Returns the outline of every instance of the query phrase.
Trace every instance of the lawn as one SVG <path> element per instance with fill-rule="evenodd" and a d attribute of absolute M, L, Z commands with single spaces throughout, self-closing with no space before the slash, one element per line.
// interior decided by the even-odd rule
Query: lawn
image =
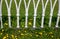
<path fill-rule="evenodd" d="M 32 26 L 33 28 L 33 23 L 34 11 L 33 2 L 31 1 L 29 9 L 29 11 L 28 15 L 29 13 L 28 18 L 28 28 L 27 29 L 23 27 L 25 27 L 25 10 L 24 1 L 22 0 L 20 12 L 20 22 L 19 20 L 20 24 L 20 27 L 22 28 L 18 29 L 16 28 L 17 24 L 17 22 L 16 24 L 17 20 L 16 17 L 17 19 L 16 13 L 17 15 L 16 10 L 16 9 L 15 5 L 14 0 L 12 0 L 13 2 L 12 1 L 11 14 L 11 18 L 12 28 L 9 28 L 8 23 L 8 14 L 6 4 L 4 0 L 3 0 L 2 7 L 2 13 L 3 17 L 2 15 L 3 20 L 3 24 L 4 28 L 2 29 L 0 29 L 0 38 L 3 39 L 60 39 L 60 30 L 59 32 L 60 28 L 52 28 L 55 27 L 57 18 L 58 10 L 58 2 L 57 2 L 55 7 L 54 10 L 52 19 L 51 28 L 49 28 L 49 24 L 47 23 L 49 23 L 50 13 L 50 3 L 49 1 L 45 12 L 44 24 L 44 28 L 39 28 L 41 26 L 42 12 L 42 3 L 40 2 L 38 7 L 37 12 L 36 25 L 37 29 L 33 29 Z M 19 3 L 19 0 L 17 0 L 17 3 Z M 47 0 L 44 0 L 44 4 L 46 1 Z M 54 0 L 52 0 L 53 2 L 54 4 Z M 8 0 L 8 2 L 9 4 L 9 0 Z M 28 2 L 28 0 L 25 1 Z M 37 2 L 37 0 L 34 1 Z M 58 22 L 60 23 L 60 21 Z M 60 26 L 60 24 L 58 25 Z"/>

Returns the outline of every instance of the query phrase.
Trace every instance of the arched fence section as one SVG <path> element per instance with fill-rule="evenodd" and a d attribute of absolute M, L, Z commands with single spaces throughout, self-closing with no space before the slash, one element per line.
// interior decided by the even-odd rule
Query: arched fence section
<path fill-rule="evenodd" d="M 60 21 L 59 21 L 60 20 L 60 0 L 54 0 L 54 3 L 53 0 L 46 0 L 44 1 L 44 0 L 38 0 L 36 1 L 36 0 L 28 0 L 28 2 L 26 2 L 26 0 L 19 0 L 19 3 L 17 3 L 17 0 L 10 0 L 9 4 L 7 0 L 0 0 L 0 26 L 1 26 L 1 28 L 4 28 L 4 26 L 3 26 L 3 21 L 2 21 L 2 5 L 3 5 L 3 1 L 5 2 L 7 9 L 7 13 L 8 13 L 8 26 L 9 26 L 9 28 L 12 28 L 12 25 L 11 25 L 12 23 L 11 22 L 12 20 L 11 20 L 11 7 L 12 7 L 12 3 L 13 3 L 13 1 L 14 1 L 15 4 L 15 7 L 16 7 L 16 17 L 17 17 L 17 25 L 16 28 L 20 28 L 20 21 L 19 20 L 20 20 L 20 10 L 21 10 L 21 4 L 24 3 L 24 8 L 25 8 L 25 28 L 28 28 L 28 16 L 29 16 L 29 9 L 31 5 L 30 5 L 32 1 L 32 4 L 33 4 L 33 9 L 35 10 L 33 12 L 35 13 L 33 14 L 33 26 L 31 27 L 36 28 L 37 27 L 36 24 L 37 22 L 36 22 L 36 19 L 37 19 L 37 12 L 38 12 L 38 8 L 40 3 L 41 3 L 41 6 L 42 6 L 42 14 L 41 15 L 43 16 L 41 17 L 41 26 L 39 27 L 44 28 L 45 26 L 44 26 L 44 22 L 45 22 L 44 18 L 45 18 L 46 13 L 45 13 L 46 12 L 47 6 L 49 2 L 49 5 L 50 5 L 50 13 L 49 16 L 51 16 L 49 17 L 49 22 L 48 25 L 50 28 L 52 25 L 51 24 L 52 24 L 52 18 L 54 13 L 54 9 L 55 9 L 56 4 L 59 6 L 57 8 L 58 8 L 58 13 L 57 13 L 58 16 L 57 17 L 56 21 L 55 20 L 56 24 L 55 24 L 55 27 L 59 27 Z M 45 2 L 46 1 L 46 2 Z"/>

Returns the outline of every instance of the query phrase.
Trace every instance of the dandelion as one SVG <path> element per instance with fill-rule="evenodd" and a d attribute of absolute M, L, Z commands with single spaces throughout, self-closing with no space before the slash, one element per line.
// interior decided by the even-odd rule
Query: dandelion
<path fill-rule="evenodd" d="M 55 36 L 52 35 L 51 37 L 53 38 Z"/>
<path fill-rule="evenodd" d="M 17 38 L 17 36 L 14 37 Z"/>
<path fill-rule="evenodd" d="M 2 35 L 4 33 L 0 33 Z"/>
<path fill-rule="evenodd" d="M 18 32 L 20 33 L 20 29 Z"/>
<path fill-rule="evenodd" d="M 8 34 L 5 35 L 8 37 Z"/>
<path fill-rule="evenodd" d="M 4 36 L 3 39 L 6 39 L 6 36 Z"/>
<path fill-rule="evenodd" d="M 32 36 L 32 34 L 29 35 Z"/>
<path fill-rule="evenodd" d="M 47 33 L 44 35 L 49 35 Z"/>
<path fill-rule="evenodd" d="M 39 35 L 36 35 L 37 38 Z"/>
<path fill-rule="evenodd" d="M 24 27 L 24 25 L 21 26 Z"/>
<path fill-rule="evenodd" d="M 29 25 L 32 25 L 31 21 L 30 23 L 29 21 Z"/>
<path fill-rule="evenodd" d="M 49 34 L 53 34 L 51 31 Z"/>
<path fill-rule="evenodd" d="M 42 35 L 42 32 L 39 32 L 40 35 Z"/>
<path fill-rule="evenodd" d="M 24 32 L 26 32 L 25 30 Z"/>
<path fill-rule="evenodd" d="M 21 35 L 24 35 L 22 32 Z"/>
<path fill-rule="evenodd" d="M 16 39 L 18 39 L 17 37 Z"/>
<path fill-rule="evenodd" d="M 4 31 L 2 28 L 2 33 Z"/>
<path fill-rule="evenodd" d="M 5 25 L 8 25 L 8 23 L 5 23 Z"/>
<path fill-rule="evenodd" d="M 14 35 L 11 35 L 13 39 L 14 39 Z"/>

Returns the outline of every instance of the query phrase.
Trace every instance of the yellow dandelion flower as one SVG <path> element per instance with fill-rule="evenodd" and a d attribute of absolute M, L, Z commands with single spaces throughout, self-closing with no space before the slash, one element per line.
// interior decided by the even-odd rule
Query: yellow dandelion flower
<path fill-rule="evenodd" d="M 12 39 L 16 39 L 15 38 L 13 34 L 11 35 Z"/>
<path fill-rule="evenodd" d="M 55 36 L 52 35 L 51 37 L 53 38 Z"/>
<path fill-rule="evenodd" d="M 8 37 L 8 34 L 5 35 Z"/>
<path fill-rule="evenodd" d="M 30 23 L 29 21 L 29 25 L 32 25 L 31 21 Z"/>
<path fill-rule="evenodd" d="M 32 36 L 32 34 L 29 35 Z"/>
<path fill-rule="evenodd" d="M 5 25 L 8 25 L 8 23 L 5 23 Z"/>
<path fill-rule="evenodd" d="M 4 36 L 3 39 L 6 39 L 6 36 Z"/>
<path fill-rule="evenodd" d="M 46 34 L 47 36 L 47 33 Z"/>
<path fill-rule="evenodd" d="M 44 33 L 40 32 L 38 33 L 41 35 Z"/>
<path fill-rule="evenodd" d="M 20 33 L 20 29 L 18 32 Z"/>
<path fill-rule="evenodd" d="M 53 34 L 53 32 L 48 33 L 51 34 Z"/>
<path fill-rule="evenodd" d="M 24 35 L 22 32 L 21 35 Z"/>
<path fill-rule="evenodd" d="M 18 39 L 17 37 L 16 39 Z"/>
<path fill-rule="evenodd" d="M 0 33 L 2 35 L 4 33 Z"/>
<path fill-rule="evenodd" d="M 14 37 L 14 35 L 10 35 L 12 36 L 13 39 Z"/>
<path fill-rule="evenodd" d="M 4 31 L 2 28 L 2 33 Z"/>
<path fill-rule="evenodd" d="M 37 38 L 39 35 L 36 35 Z"/>
<path fill-rule="evenodd" d="M 24 25 L 21 26 L 24 27 Z"/>
<path fill-rule="evenodd" d="M 8 36 L 7 35 L 7 37 L 8 37 Z"/>
<path fill-rule="evenodd" d="M 17 36 L 14 37 L 17 38 Z"/>
<path fill-rule="evenodd" d="M 25 30 L 24 32 L 26 32 Z"/>

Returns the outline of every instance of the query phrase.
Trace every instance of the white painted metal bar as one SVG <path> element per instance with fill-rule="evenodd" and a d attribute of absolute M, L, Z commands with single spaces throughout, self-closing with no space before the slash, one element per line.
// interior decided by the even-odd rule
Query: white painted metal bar
<path fill-rule="evenodd" d="M 1 26 L 0 24 L 1 28 L 3 28 L 2 19 L 2 1 L 4 0 L 0 0 L 0 18 Z"/>
<path fill-rule="evenodd" d="M 25 13 L 26 18 L 25 21 L 25 28 L 29 27 L 28 26 L 28 13 L 29 7 L 31 0 L 28 1 L 28 5 L 26 4 L 26 0 L 24 0 L 25 9 L 26 15 Z"/>
<path fill-rule="evenodd" d="M 19 5 L 17 5 L 17 1 L 15 0 L 14 1 L 16 6 L 17 16 L 17 28 L 21 27 L 20 26 L 19 23 L 19 19 L 20 13 L 19 15 L 20 11 L 20 7 L 21 3 L 22 0 L 19 1 Z"/>
<path fill-rule="evenodd" d="M 44 3 L 43 0 L 41 0 L 42 2 L 42 19 L 41 28 L 45 27 L 44 26 L 44 22 L 45 12 L 47 5 L 49 1 L 49 0 L 46 1 L 45 5 L 44 7 Z"/>
<path fill-rule="evenodd" d="M 58 4 L 59 8 L 58 7 L 59 11 L 58 9 L 58 15 L 56 25 L 55 27 L 59 27 L 59 25 L 57 24 L 59 24 L 60 12 L 60 0 L 58 0 Z"/>
<path fill-rule="evenodd" d="M 53 6 L 52 4 L 52 0 L 50 0 L 50 8 L 51 6 L 50 10 L 50 14 L 49 23 L 49 27 L 51 27 L 52 18 L 54 9 L 57 2 L 57 0 L 55 0 Z"/>
<path fill-rule="evenodd" d="M 10 0 L 10 3 L 8 4 L 7 0 L 5 0 L 6 6 L 7 6 L 8 16 L 9 28 L 13 27 L 11 25 L 11 10 L 10 12 L 11 8 L 12 0 Z"/>
<path fill-rule="evenodd" d="M 33 24 L 33 28 L 36 28 L 36 22 L 37 10 L 40 0 L 37 1 L 37 3 L 35 3 L 35 0 L 33 0 L 34 10 L 34 19 Z"/>

